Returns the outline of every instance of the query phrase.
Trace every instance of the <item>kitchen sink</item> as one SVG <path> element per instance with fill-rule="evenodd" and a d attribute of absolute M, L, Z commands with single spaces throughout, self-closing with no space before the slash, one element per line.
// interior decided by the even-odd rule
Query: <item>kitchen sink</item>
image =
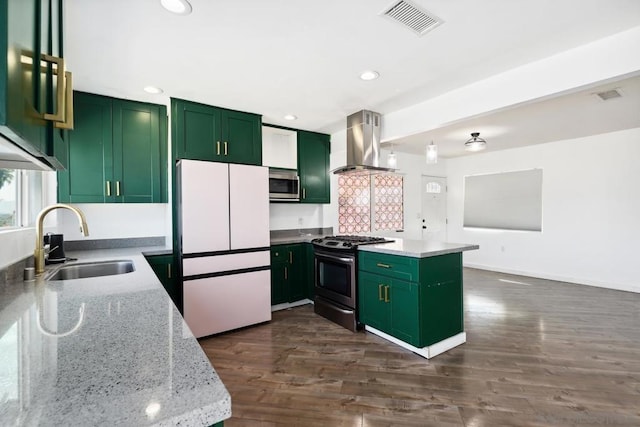
<path fill-rule="evenodd" d="M 117 275 L 129 273 L 135 271 L 134 263 L 130 260 L 110 260 L 108 261 L 103 261 L 80 263 L 76 263 L 60 267 L 52 271 L 45 276 L 46 280 L 66 280 L 104 276 Z"/>

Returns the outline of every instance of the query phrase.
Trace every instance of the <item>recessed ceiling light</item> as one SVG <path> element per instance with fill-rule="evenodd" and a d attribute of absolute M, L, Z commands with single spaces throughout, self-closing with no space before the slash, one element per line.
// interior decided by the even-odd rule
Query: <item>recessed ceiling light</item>
<path fill-rule="evenodd" d="M 376 79 L 379 77 L 379 73 L 375 71 L 371 70 L 367 70 L 367 71 L 362 72 L 360 76 L 361 79 L 367 81 Z"/>
<path fill-rule="evenodd" d="M 284 116 L 285 121 L 286 120 L 290 120 L 290 121 L 298 119 L 297 118 L 297 116 L 290 114 L 288 114 Z"/>
<path fill-rule="evenodd" d="M 151 94 L 159 94 L 163 93 L 163 90 L 161 88 L 153 86 L 146 86 L 145 88 L 144 86 L 144 91 Z"/>
<path fill-rule="evenodd" d="M 192 11 L 192 7 L 190 3 L 186 0 L 160 0 L 162 6 L 169 11 L 176 14 L 183 15 L 189 15 Z"/>

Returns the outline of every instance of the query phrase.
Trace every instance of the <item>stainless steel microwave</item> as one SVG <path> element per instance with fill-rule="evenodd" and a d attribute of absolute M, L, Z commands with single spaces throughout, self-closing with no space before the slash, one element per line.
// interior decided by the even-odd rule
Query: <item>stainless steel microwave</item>
<path fill-rule="evenodd" d="M 299 201 L 299 178 L 296 170 L 269 169 L 269 193 L 270 201 Z"/>

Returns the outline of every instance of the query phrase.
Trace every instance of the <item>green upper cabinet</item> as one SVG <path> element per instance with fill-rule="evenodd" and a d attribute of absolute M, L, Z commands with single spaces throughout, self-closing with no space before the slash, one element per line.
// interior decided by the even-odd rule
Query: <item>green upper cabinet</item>
<path fill-rule="evenodd" d="M 300 203 L 330 203 L 329 155 L 330 153 L 330 139 L 329 135 L 305 131 L 298 131 L 298 171 L 300 179 Z"/>
<path fill-rule="evenodd" d="M 261 147 L 261 116 L 254 114 L 224 109 L 183 100 L 171 98 L 172 120 L 172 131 L 175 159 L 183 159 L 204 160 L 243 164 L 260 165 L 262 156 Z"/>
<path fill-rule="evenodd" d="M 166 175 L 166 159 L 163 154 L 167 151 L 166 141 L 161 141 L 166 132 L 166 110 L 164 106 L 121 100 L 113 100 L 113 173 L 116 180 L 116 201 L 128 203 L 144 203 L 167 202 L 167 188 L 160 183 Z"/>
<path fill-rule="evenodd" d="M 8 0 L 0 4 L 0 134 L 45 163 L 59 170 L 65 166 L 64 157 L 66 152 L 65 141 L 65 128 L 70 126 L 71 109 L 66 107 L 70 100 L 71 91 L 69 73 L 63 73 L 63 0 Z"/>
<path fill-rule="evenodd" d="M 68 136 L 67 171 L 58 171 L 58 201 L 77 203 L 167 203 L 167 126 L 166 107 L 159 105 L 116 99 L 98 95 L 76 92 L 74 96 L 75 126 Z"/>

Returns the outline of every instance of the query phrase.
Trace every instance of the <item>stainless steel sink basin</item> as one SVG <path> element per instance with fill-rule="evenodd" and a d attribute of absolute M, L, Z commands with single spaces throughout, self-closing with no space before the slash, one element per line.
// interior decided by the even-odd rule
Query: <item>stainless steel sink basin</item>
<path fill-rule="evenodd" d="M 110 260 L 105 261 L 78 263 L 62 266 L 57 269 L 52 271 L 45 276 L 46 280 L 66 280 L 114 275 L 125 274 L 135 271 L 134 263 L 130 260 Z"/>

